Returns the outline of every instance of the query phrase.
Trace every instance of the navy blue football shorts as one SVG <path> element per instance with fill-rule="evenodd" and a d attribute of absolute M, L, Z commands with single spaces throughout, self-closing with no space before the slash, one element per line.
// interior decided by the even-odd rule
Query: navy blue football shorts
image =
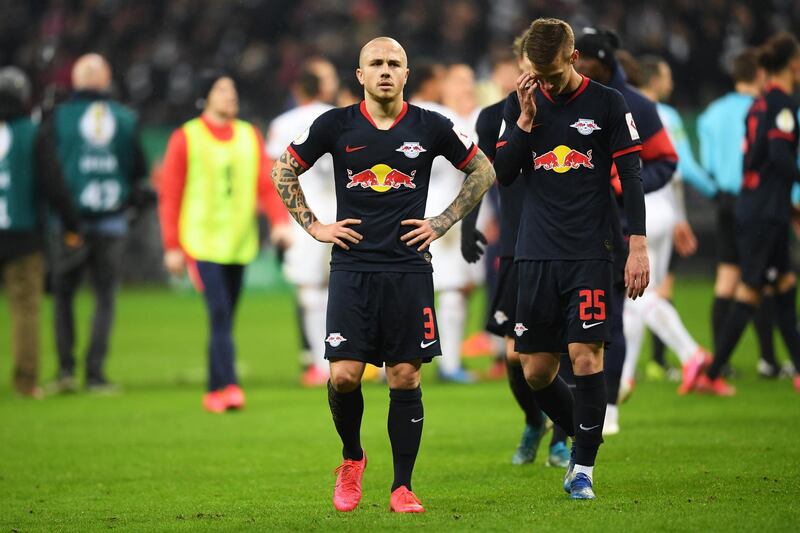
<path fill-rule="evenodd" d="M 435 313 L 432 273 L 376 272 L 360 272 L 335 270 L 330 275 L 327 315 L 327 332 L 325 358 L 329 360 L 356 360 L 382 367 L 384 363 L 394 363 L 420 359 L 429 363 L 433 357 L 441 355 L 441 350 Z"/>
<path fill-rule="evenodd" d="M 569 343 L 605 343 L 611 341 L 612 323 L 612 262 L 603 260 L 581 260 L 571 261 L 556 260 L 552 261 L 518 261 L 519 277 L 517 310 L 514 328 L 515 348 L 520 353 L 565 353 Z"/>
<path fill-rule="evenodd" d="M 779 276 L 790 271 L 790 228 L 788 223 L 774 222 L 762 220 L 749 222 L 737 221 L 737 246 L 739 253 L 739 263 L 741 270 L 741 281 L 753 289 L 760 289 L 766 284 L 773 284 Z"/>

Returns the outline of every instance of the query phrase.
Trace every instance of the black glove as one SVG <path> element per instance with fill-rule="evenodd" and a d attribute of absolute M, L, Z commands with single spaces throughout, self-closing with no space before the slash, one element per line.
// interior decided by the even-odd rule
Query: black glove
<path fill-rule="evenodd" d="M 156 205 L 158 201 L 158 194 L 152 187 L 146 184 L 137 184 L 131 191 L 128 202 L 128 205 L 136 209 L 143 210 Z"/>
<path fill-rule="evenodd" d="M 478 261 L 484 253 L 485 251 L 484 247 L 481 247 L 479 243 L 486 245 L 488 241 L 481 231 L 474 229 L 470 230 L 462 227 L 461 240 L 461 252 L 464 259 L 469 263 L 474 263 Z"/>

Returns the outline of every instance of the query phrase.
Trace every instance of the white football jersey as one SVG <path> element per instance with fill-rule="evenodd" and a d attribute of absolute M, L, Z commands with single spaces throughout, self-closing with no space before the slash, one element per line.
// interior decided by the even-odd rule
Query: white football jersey
<path fill-rule="evenodd" d="M 316 118 L 334 107 L 320 102 L 313 102 L 292 109 L 276 117 L 270 125 L 266 143 L 266 151 L 269 158 L 276 161 L 284 152 L 291 142 L 304 133 Z M 335 221 L 336 209 L 332 157 L 329 153 L 322 157 L 307 171 L 300 175 L 299 179 L 308 204 L 320 220 L 325 223 L 331 223 Z"/>
<path fill-rule="evenodd" d="M 464 173 L 456 168 L 443 157 L 439 156 L 433 162 L 425 215 L 426 217 L 435 216 L 439 214 L 448 207 L 458 194 L 465 177 Z M 467 119 L 461 117 L 449 108 L 433 102 L 415 101 L 413 104 L 425 109 L 440 113 L 452 121 L 456 129 L 464 133 L 476 142 L 475 125 L 480 108 Z"/>

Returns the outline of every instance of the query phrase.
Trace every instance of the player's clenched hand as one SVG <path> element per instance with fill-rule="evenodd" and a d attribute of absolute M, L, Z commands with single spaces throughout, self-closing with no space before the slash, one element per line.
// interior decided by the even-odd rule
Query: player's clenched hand
<path fill-rule="evenodd" d="M 311 236 L 320 242 L 333 243 L 348 251 L 349 249 L 347 242 L 358 244 L 364 237 L 354 230 L 348 227 L 348 225 L 356 224 L 360 224 L 362 220 L 349 218 L 335 222 L 331 224 L 323 224 L 317 220 L 309 226 L 308 231 Z"/>
<path fill-rule="evenodd" d="M 535 102 L 535 91 L 537 83 L 534 77 L 528 73 L 524 73 L 518 77 L 516 90 L 520 105 L 520 115 L 517 122 L 517 126 L 524 131 L 531 132 L 533 125 L 533 121 L 536 115 L 537 110 Z"/>
<path fill-rule="evenodd" d="M 444 231 L 439 232 L 435 229 L 431 219 L 408 219 L 401 221 L 401 226 L 415 226 L 417 227 L 401 236 L 401 241 L 405 242 L 407 246 L 411 246 L 421 242 L 422 244 L 416 249 L 422 253 L 429 245 L 429 244 L 443 235 Z"/>
<path fill-rule="evenodd" d="M 631 235 L 630 240 L 628 257 L 625 268 L 624 279 L 627 296 L 635 300 L 638 297 L 642 296 L 646 288 L 649 284 L 650 273 L 649 260 L 647 250 L 646 237 L 641 235 Z"/>

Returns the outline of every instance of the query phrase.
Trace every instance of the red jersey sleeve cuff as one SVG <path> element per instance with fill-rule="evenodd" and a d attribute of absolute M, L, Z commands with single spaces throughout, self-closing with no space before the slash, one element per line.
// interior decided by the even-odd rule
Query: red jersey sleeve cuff
<path fill-rule="evenodd" d="M 768 131 L 768 137 L 770 140 L 775 139 L 780 139 L 785 140 L 790 142 L 794 142 L 795 138 L 794 134 L 790 132 L 787 133 L 777 129 L 772 129 Z"/>
<path fill-rule="evenodd" d="M 287 150 L 298 162 L 305 170 L 308 170 L 310 167 L 299 155 L 291 145 L 287 146 Z"/>
<path fill-rule="evenodd" d="M 631 153 L 638 152 L 642 150 L 642 145 L 635 145 L 630 147 L 623 149 L 617 151 L 612 154 L 612 158 L 616 158 Z"/>
<path fill-rule="evenodd" d="M 458 170 L 462 170 L 476 155 L 478 148 L 474 142 L 469 153 L 456 167 Z"/>

